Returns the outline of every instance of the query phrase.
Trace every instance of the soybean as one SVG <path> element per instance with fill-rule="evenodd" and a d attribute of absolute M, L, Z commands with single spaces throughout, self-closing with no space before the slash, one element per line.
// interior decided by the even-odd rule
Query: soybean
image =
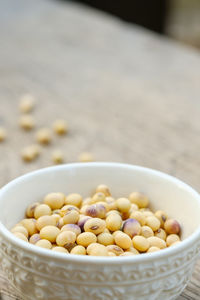
<path fill-rule="evenodd" d="M 104 220 L 97 218 L 92 218 L 88 220 L 87 220 L 85 224 L 84 225 L 84 230 L 87 232 L 91 232 L 95 234 L 99 234 L 103 232 L 106 227 L 106 222 Z"/>
<path fill-rule="evenodd" d="M 90 232 L 83 232 L 85 233 L 81 233 L 77 238 L 77 244 L 82 246 L 86 247 L 93 243 L 96 243 L 97 239 L 96 235 L 94 233 Z"/>

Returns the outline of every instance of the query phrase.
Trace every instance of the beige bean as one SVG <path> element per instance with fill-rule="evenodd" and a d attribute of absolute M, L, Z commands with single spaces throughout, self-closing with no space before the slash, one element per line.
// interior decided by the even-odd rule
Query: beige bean
<path fill-rule="evenodd" d="M 91 204 L 96 203 L 101 201 L 102 202 L 103 200 L 103 203 L 106 199 L 106 197 L 104 193 L 100 192 L 96 193 L 95 193 L 92 198 L 91 202 L 93 203 Z"/>
<path fill-rule="evenodd" d="M 111 213 L 113 214 L 109 214 L 106 219 L 106 225 L 107 229 L 109 229 L 111 231 L 116 231 L 120 229 L 122 224 L 122 220 L 121 216 L 115 213 Z"/>
<path fill-rule="evenodd" d="M 168 235 L 166 239 L 166 243 L 168 247 L 172 245 L 174 243 L 178 241 L 180 241 L 180 237 L 176 234 L 171 234 L 169 235 Z"/>
<path fill-rule="evenodd" d="M 136 255 L 140 254 L 139 253 L 137 249 L 131 246 L 131 247 L 126 250 L 126 251 L 131 252 Z"/>
<path fill-rule="evenodd" d="M 84 247 L 80 245 L 77 246 L 76 246 L 71 250 L 70 254 L 81 255 L 86 255 L 86 251 L 85 247 Z"/>
<path fill-rule="evenodd" d="M 95 244 L 91 249 L 88 254 L 88 255 L 97 256 L 108 256 L 108 252 L 107 248 L 103 245 L 96 243 Z"/>
<path fill-rule="evenodd" d="M 36 225 L 36 220 L 32 218 L 28 219 L 24 219 L 19 223 L 21 224 L 27 229 L 29 236 L 30 236 L 38 232 Z"/>
<path fill-rule="evenodd" d="M 129 211 L 131 207 L 131 203 L 130 203 L 129 199 L 125 198 L 120 198 L 116 200 L 116 204 L 119 211 L 123 213 L 127 212 Z"/>
<path fill-rule="evenodd" d="M 108 233 L 104 233 L 106 232 L 99 234 L 97 238 L 98 243 L 99 243 L 105 246 L 114 244 L 114 238 L 112 234 Z"/>
<path fill-rule="evenodd" d="M 35 243 L 35 245 L 43 248 L 50 249 L 52 248 L 52 245 L 50 241 L 45 239 L 41 239 Z"/>
<path fill-rule="evenodd" d="M 157 231 L 160 227 L 160 221 L 154 216 L 150 216 L 146 218 L 146 225 L 150 227 L 153 231 Z"/>
<path fill-rule="evenodd" d="M 164 240 L 154 236 L 152 237 L 147 238 L 148 242 L 149 240 L 150 246 L 150 247 L 154 246 L 159 248 L 161 249 L 166 248 L 166 242 Z"/>
<path fill-rule="evenodd" d="M 63 231 L 59 233 L 56 238 L 56 242 L 58 246 L 65 246 L 65 248 L 67 248 L 75 243 L 76 239 L 76 234 L 74 232 L 70 231 Z"/>
<path fill-rule="evenodd" d="M 38 202 L 37 202 L 30 204 L 27 208 L 26 212 L 26 216 L 29 218 L 33 218 L 34 216 L 34 214 L 35 208 L 39 205 L 41 204 Z"/>
<path fill-rule="evenodd" d="M 57 149 L 53 151 L 52 154 L 52 160 L 54 164 L 62 164 L 64 161 L 64 155 L 62 151 L 58 149 Z"/>
<path fill-rule="evenodd" d="M 141 236 L 142 236 L 146 238 L 153 236 L 154 236 L 154 233 L 152 229 L 148 226 L 142 226 L 141 229 L 141 234 L 140 232 Z"/>
<path fill-rule="evenodd" d="M 83 200 L 81 195 L 76 193 L 72 193 L 68 195 L 65 200 L 65 204 L 68 205 L 73 205 L 77 207 L 81 207 L 79 206 L 81 205 Z"/>
<path fill-rule="evenodd" d="M 134 211 L 130 214 L 130 218 L 136 219 L 140 224 L 142 226 L 144 226 L 146 223 L 146 218 L 144 214 L 140 211 Z"/>
<path fill-rule="evenodd" d="M 142 252 L 146 252 L 148 250 L 150 246 L 150 242 L 145 237 L 141 236 L 134 236 L 132 240 L 134 248 L 135 248 L 139 251 Z"/>
<path fill-rule="evenodd" d="M 116 245 L 109 245 L 107 246 L 106 246 L 108 251 L 113 253 L 117 256 L 118 256 L 123 253 L 124 253 L 123 249 L 120 247 Z"/>
<path fill-rule="evenodd" d="M 22 150 L 21 155 L 22 159 L 26 162 L 30 162 L 36 159 L 40 153 L 40 147 L 39 149 L 38 145 L 31 145 L 27 146 Z"/>
<path fill-rule="evenodd" d="M 112 210 L 116 210 L 117 208 L 116 202 L 114 198 L 110 197 L 106 197 L 106 201 L 108 209 L 108 211 Z"/>
<path fill-rule="evenodd" d="M 157 210 L 159 211 L 156 211 L 154 215 L 159 219 L 161 225 L 159 225 L 163 228 L 164 228 L 164 224 L 165 222 L 168 218 L 167 214 L 163 211 L 161 210 Z"/>
<path fill-rule="evenodd" d="M 34 215 L 35 219 L 37 219 L 42 216 L 47 215 L 51 215 L 52 212 L 50 207 L 46 204 L 41 204 L 37 206 L 36 207 L 34 211 Z"/>
<path fill-rule="evenodd" d="M 44 227 L 48 225 L 56 226 L 56 222 L 57 223 L 55 219 L 56 218 L 51 217 L 53 216 L 44 215 L 44 216 L 39 217 L 36 222 L 36 226 L 39 231 Z"/>
<path fill-rule="evenodd" d="M 47 128 L 42 128 L 40 129 L 39 129 L 36 135 L 36 138 L 37 142 L 43 145 L 46 145 L 50 143 L 52 138 L 51 135 L 51 133 L 49 129 Z"/>
<path fill-rule="evenodd" d="M 62 208 L 63 204 L 64 206 L 65 200 L 65 195 L 62 193 L 58 192 L 56 193 L 50 193 L 46 195 L 44 199 L 44 203 L 46 204 L 53 210 Z"/>
<path fill-rule="evenodd" d="M 76 206 L 72 205 L 64 205 L 60 210 L 60 214 L 62 218 L 67 212 L 74 210 L 78 212 L 79 212 L 79 210 Z"/>
<path fill-rule="evenodd" d="M 26 236 L 22 233 L 20 232 L 14 232 L 13 234 L 18 238 L 24 241 L 28 242 L 28 240 Z"/>
<path fill-rule="evenodd" d="M 122 232 L 121 233 L 117 233 L 114 238 L 114 240 L 116 244 L 117 245 L 123 249 L 127 249 L 131 247 L 132 243 L 131 238 L 126 234 Z"/>
<path fill-rule="evenodd" d="M 28 131 L 34 128 L 35 127 L 35 123 L 34 119 L 31 115 L 25 114 L 27 115 L 22 115 L 20 118 L 19 123 L 20 127 Z"/>
<path fill-rule="evenodd" d="M 78 222 L 79 218 L 79 214 L 76 210 L 72 210 L 68 212 L 63 216 L 63 220 L 64 224 L 76 224 Z"/>
<path fill-rule="evenodd" d="M 5 128 L 1 127 L 0 128 L 0 142 L 3 142 L 6 138 L 6 134 L 7 136 Z"/>
<path fill-rule="evenodd" d="M 56 246 L 51 249 L 54 251 L 64 253 L 69 254 L 68 250 L 65 248 L 60 246 Z"/>
<path fill-rule="evenodd" d="M 60 229 L 55 226 L 50 225 L 46 225 L 48 226 L 43 227 L 40 232 L 40 237 L 41 239 L 45 239 L 51 242 L 51 243 L 55 243 L 57 237 L 60 232 Z"/>
<path fill-rule="evenodd" d="M 100 192 L 105 193 L 103 194 L 107 197 L 111 196 L 110 190 L 109 190 L 108 186 L 104 184 L 99 184 L 101 185 L 98 185 L 96 189 L 96 193 Z"/>
<path fill-rule="evenodd" d="M 55 121 L 53 125 L 54 132 L 59 135 L 63 135 L 67 133 L 68 131 L 68 126 L 65 120 L 59 119 Z"/>
<path fill-rule="evenodd" d="M 148 250 L 147 253 L 150 253 L 160 251 L 160 248 L 155 246 L 151 246 Z"/>
<path fill-rule="evenodd" d="M 34 234 L 30 237 L 29 242 L 32 244 L 36 244 L 41 238 L 40 239 L 40 235 L 41 234 L 38 233 Z"/>
<path fill-rule="evenodd" d="M 99 234 L 103 232 L 106 227 L 106 222 L 104 220 L 97 218 L 92 218 L 88 220 L 87 220 L 84 225 L 84 230 L 87 232 L 91 232 L 95 234 Z"/>
<path fill-rule="evenodd" d="M 97 239 L 96 235 L 94 233 L 90 232 L 83 232 L 85 233 L 81 233 L 77 238 L 77 244 L 82 246 L 87 247 L 91 244 L 94 243 L 96 243 Z"/>
<path fill-rule="evenodd" d="M 13 233 L 18 232 L 23 234 L 23 236 L 24 234 L 27 239 L 28 237 L 28 231 L 24 226 L 20 225 L 17 225 L 11 229 L 12 234 Z"/>
<path fill-rule="evenodd" d="M 166 241 L 166 237 L 167 237 L 165 230 L 164 230 L 161 228 L 160 228 L 156 231 L 155 231 L 154 235 L 164 240 L 165 241 Z"/>
<path fill-rule="evenodd" d="M 137 192 L 134 192 L 130 194 L 129 197 L 130 202 L 135 204 L 140 208 L 145 208 L 149 205 L 149 201 L 148 197 L 141 193 Z"/>

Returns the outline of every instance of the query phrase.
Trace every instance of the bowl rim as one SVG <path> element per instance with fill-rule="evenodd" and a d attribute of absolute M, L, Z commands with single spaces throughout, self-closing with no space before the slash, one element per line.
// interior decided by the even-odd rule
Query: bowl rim
<path fill-rule="evenodd" d="M 158 260 L 172 256 L 183 251 L 188 248 L 196 242 L 200 237 L 200 225 L 196 228 L 194 232 L 180 243 L 173 247 L 166 248 L 156 252 L 150 253 L 145 253 L 141 255 L 127 256 L 122 257 L 122 260 L 118 257 L 92 256 L 84 255 L 75 255 L 73 254 L 67 255 L 64 253 L 53 251 L 33 245 L 22 240 L 14 236 L 4 225 L 0 220 L 0 235 L 11 242 L 13 244 L 29 253 L 41 256 L 55 260 L 60 260 L 68 262 L 80 263 L 101 264 L 108 265 L 126 263 L 124 264 L 135 263 L 150 262 Z M 80 168 L 84 168 L 113 167 L 125 169 L 131 169 L 143 171 L 156 175 L 164 179 L 174 183 L 181 187 L 185 189 L 200 202 L 200 196 L 198 192 L 190 186 L 176 177 L 172 176 L 160 171 L 148 168 L 142 166 L 122 163 L 108 162 L 89 162 L 87 163 L 73 163 L 47 167 L 36 170 L 25 174 L 16 178 L 8 183 L 0 189 L 0 201 L 4 194 L 14 186 L 26 180 L 30 179 L 30 177 L 35 176 L 42 173 L 50 172 L 53 170 L 65 169 Z"/>

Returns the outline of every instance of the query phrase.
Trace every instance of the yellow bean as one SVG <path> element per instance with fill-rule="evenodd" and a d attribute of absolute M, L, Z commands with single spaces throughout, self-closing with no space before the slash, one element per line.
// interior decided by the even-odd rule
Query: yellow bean
<path fill-rule="evenodd" d="M 80 234 L 77 238 L 77 244 L 82 246 L 86 247 L 93 243 L 96 243 L 97 239 L 96 235 L 94 233 L 90 232 L 84 232 Z"/>
<path fill-rule="evenodd" d="M 160 221 L 154 216 L 150 216 L 146 218 L 146 225 L 150 227 L 153 231 L 157 231 L 160 227 Z"/>
<path fill-rule="evenodd" d="M 65 204 L 72 205 L 77 206 L 75 207 L 80 207 L 81 203 L 82 205 L 82 200 L 83 200 L 81 195 L 76 193 L 71 193 L 73 194 L 70 194 L 67 196 L 65 200 Z"/>
<path fill-rule="evenodd" d="M 51 215 L 51 208 L 46 204 L 41 204 L 37 206 L 36 207 L 34 211 L 34 215 L 35 219 L 37 219 L 42 216 L 47 215 Z"/>
<path fill-rule="evenodd" d="M 12 228 L 11 232 L 13 233 L 18 232 L 23 234 L 23 236 L 24 234 L 27 239 L 28 237 L 28 231 L 24 226 L 20 225 L 16 225 L 16 226 Z"/>
<path fill-rule="evenodd" d="M 103 244 L 105 246 L 114 244 L 114 238 L 112 234 L 108 233 L 104 233 L 106 232 L 99 234 L 97 238 L 98 243 Z"/>
<path fill-rule="evenodd" d="M 164 240 L 165 241 L 166 241 L 166 237 L 167 237 L 165 230 L 164 230 L 161 228 L 160 228 L 154 233 L 155 235 L 156 236 Z"/>
<path fill-rule="evenodd" d="M 50 249 L 52 248 L 52 245 L 50 241 L 45 239 L 41 239 L 35 243 L 35 245 L 43 248 Z"/>
<path fill-rule="evenodd" d="M 79 218 L 79 214 L 76 210 L 72 210 L 68 212 L 64 215 L 63 220 L 64 224 L 74 224 L 78 222 Z"/>
<path fill-rule="evenodd" d="M 77 246 L 76 246 L 71 250 L 70 254 L 81 255 L 86 255 L 86 251 L 85 247 L 84 247 L 80 245 Z"/>
<path fill-rule="evenodd" d="M 28 240 L 26 236 L 22 233 L 20 232 L 14 232 L 13 234 L 18 238 L 24 241 L 28 242 Z"/>
<path fill-rule="evenodd" d="M 40 237 L 41 239 L 45 239 L 53 243 L 55 243 L 57 237 L 60 232 L 60 229 L 55 226 L 50 225 L 46 225 L 48 226 L 43 227 L 40 232 Z"/>
<path fill-rule="evenodd" d="M 56 218 L 51 217 L 53 216 L 44 215 L 44 216 L 39 217 L 36 222 L 36 226 L 39 231 L 44 227 L 48 225 L 56 226 L 56 222 L 57 223 L 55 219 Z"/>
<path fill-rule="evenodd" d="M 108 256 L 108 252 L 107 248 L 103 245 L 96 243 L 91 249 L 88 253 L 88 255 L 97 256 Z"/>
<path fill-rule="evenodd" d="M 166 242 L 164 240 L 154 236 L 152 237 L 147 238 L 148 242 L 149 240 L 150 246 L 150 247 L 154 246 L 159 248 L 161 249 L 166 248 Z"/>
<path fill-rule="evenodd" d="M 114 238 L 114 240 L 116 244 L 117 245 L 123 249 L 127 249 L 131 247 L 132 243 L 131 238 L 126 234 L 122 232 L 121 233 L 117 233 Z"/>
<path fill-rule="evenodd" d="M 141 233 L 140 234 L 146 238 L 153 236 L 154 236 L 154 233 L 152 229 L 148 226 L 142 226 L 141 229 Z"/>
<path fill-rule="evenodd" d="M 111 231 L 116 231 L 120 229 L 122 224 L 122 220 L 121 216 L 117 215 L 119 214 L 113 213 L 111 214 L 109 214 L 106 219 L 106 225 L 107 229 L 109 229 Z"/>
<path fill-rule="evenodd" d="M 116 204 L 119 211 L 123 213 L 127 212 L 129 211 L 131 207 L 131 203 L 130 203 L 129 199 L 125 198 L 120 198 L 116 200 Z"/>
<path fill-rule="evenodd" d="M 54 251 L 68 254 L 69 253 L 68 250 L 63 247 L 59 246 L 56 246 L 51 249 Z"/>
<path fill-rule="evenodd" d="M 134 236 L 132 240 L 134 248 L 135 248 L 139 251 L 142 252 L 146 252 L 148 250 L 150 246 L 150 242 L 145 237 L 141 236 Z"/>
<path fill-rule="evenodd" d="M 59 233 L 56 238 L 56 242 L 58 246 L 65 246 L 67 248 L 75 243 L 76 239 L 76 234 L 74 232 L 70 231 L 63 231 Z"/>
<path fill-rule="evenodd" d="M 108 186 L 104 184 L 99 184 L 101 185 L 98 185 L 96 189 L 96 193 L 100 192 L 105 193 L 103 194 L 107 197 L 111 196 L 110 190 L 109 190 Z"/>
<path fill-rule="evenodd" d="M 155 246 L 151 246 L 148 250 L 147 253 L 156 252 L 160 250 L 161 249 Z"/>
<path fill-rule="evenodd" d="M 48 205 L 52 210 L 59 209 L 64 205 L 65 201 L 65 195 L 62 193 L 59 192 L 55 193 L 50 193 L 46 195 L 44 199 L 44 203 Z"/>
<path fill-rule="evenodd" d="M 59 135 L 63 135 L 67 133 L 68 131 L 68 126 L 65 120 L 59 119 L 55 121 L 53 125 L 54 132 Z"/>
<path fill-rule="evenodd" d="M 87 232 L 91 232 L 95 234 L 99 234 L 103 232 L 106 227 L 106 222 L 104 220 L 97 218 L 92 218 L 88 220 L 87 220 L 84 225 L 84 230 Z"/>
<path fill-rule="evenodd" d="M 24 219 L 19 223 L 21 224 L 27 229 L 29 236 L 30 236 L 38 232 L 36 225 L 36 220 L 32 218 L 30 219 Z"/>
<path fill-rule="evenodd" d="M 0 127 L 0 142 L 3 142 L 6 138 L 6 130 L 2 127 Z"/>
<path fill-rule="evenodd" d="M 170 246 L 174 243 L 178 241 L 180 241 L 180 237 L 176 234 L 171 234 L 167 236 L 166 241 L 167 246 Z"/>
<path fill-rule="evenodd" d="M 129 197 L 130 202 L 135 204 L 140 208 L 146 208 L 149 204 L 149 199 L 143 194 L 138 192 L 134 192 L 130 194 Z"/>

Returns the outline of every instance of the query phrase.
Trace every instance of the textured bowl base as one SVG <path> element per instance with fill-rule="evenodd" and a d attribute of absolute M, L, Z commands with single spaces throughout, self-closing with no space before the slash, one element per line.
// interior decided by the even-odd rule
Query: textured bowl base
<path fill-rule="evenodd" d="M 179 295 L 179 294 L 170 297 L 165 295 L 164 297 L 161 293 L 161 295 L 155 295 L 157 294 L 152 295 L 140 296 L 142 297 L 134 296 L 125 296 L 125 295 L 118 298 L 113 298 L 106 296 L 103 295 L 98 297 L 94 296 L 95 297 L 82 296 L 81 298 L 73 297 L 74 298 L 70 297 L 70 299 L 67 295 L 65 296 L 53 298 L 52 297 L 48 298 L 49 297 L 41 298 L 42 297 L 35 298 L 35 296 L 33 297 L 28 297 L 22 294 L 19 294 L 20 300 L 34 300 L 38 299 L 53 300 L 53 299 L 60 300 L 106 300 L 110 299 L 119 300 L 162 300 L 176 300 Z"/>
<path fill-rule="evenodd" d="M 174 300 L 180 295 L 182 291 L 185 287 L 189 278 L 191 272 L 188 272 L 186 278 L 184 275 L 182 282 L 177 282 L 174 277 L 170 277 L 172 283 L 173 280 L 173 289 L 170 285 L 168 290 L 161 290 L 163 279 L 157 281 L 157 285 L 155 282 L 151 282 L 148 284 L 143 284 L 143 290 L 140 285 L 141 284 L 136 285 L 126 286 L 120 286 L 116 287 L 111 285 L 107 287 L 89 286 L 72 285 L 55 282 L 49 285 L 41 279 L 40 285 L 35 285 L 31 282 L 27 282 L 25 286 L 22 282 L 18 282 L 18 287 L 16 291 L 20 299 L 25 300 L 68 300 L 111 300 L 109 299 L 119 300 Z M 9 278 L 9 279 L 14 287 L 15 278 Z"/>
<path fill-rule="evenodd" d="M 2 269 L 11 283 L 16 289 L 20 299 L 27 300 L 117 300 L 174 300 L 179 296 L 191 277 L 194 265 L 197 258 L 198 248 L 196 244 L 193 249 L 181 255 L 164 263 L 156 262 L 156 266 L 147 265 L 142 268 L 135 264 L 127 266 L 116 267 L 116 269 L 105 267 L 98 270 L 90 267 L 77 265 L 76 266 L 68 264 L 62 267 L 52 263 L 42 261 L 32 255 L 25 255 L 20 252 L 20 249 L 9 247 L 7 243 L 2 242 L 0 251 L 2 255 L 0 256 Z"/>

